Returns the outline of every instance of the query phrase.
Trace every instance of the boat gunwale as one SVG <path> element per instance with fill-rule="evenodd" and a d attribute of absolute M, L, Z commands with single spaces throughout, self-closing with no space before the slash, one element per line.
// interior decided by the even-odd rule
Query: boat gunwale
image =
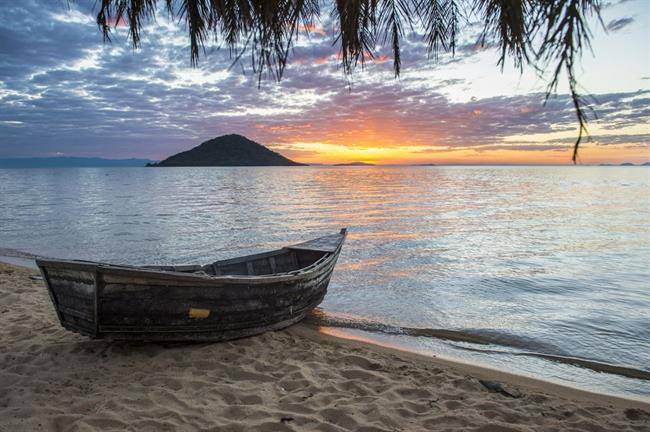
<path fill-rule="evenodd" d="M 37 265 L 40 269 L 49 267 L 68 268 L 79 270 L 96 271 L 106 274 L 129 276 L 135 276 L 144 278 L 194 282 L 201 282 L 209 286 L 217 283 L 236 284 L 264 284 L 278 282 L 296 282 L 312 277 L 338 258 L 348 232 L 344 227 L 340 232 L 341 238 L 334 252 L 325 252 L 321 258 L 308 266 L 287 272 L 264 275 L 212 275 L 159 270 L 154 270 L 150 268 L 111 264 L 91 261 L 55 259 L 37 256 L 35 260 Z M 263 252 L 261 254 L 291 249 L 290 246 L 273 251 Z"/>

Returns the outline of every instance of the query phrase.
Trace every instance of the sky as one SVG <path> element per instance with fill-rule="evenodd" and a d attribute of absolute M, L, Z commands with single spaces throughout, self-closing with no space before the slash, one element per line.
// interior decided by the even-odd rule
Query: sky
<path fill-rule="evenodd" d="M 161 159 L 222 134 L 239 133 L 295 160 L 307 163 L 337 163 L 359 161 L 381 164 L 423 163 L 454 164 L 571 164 L 571 148 L 577 133 L 575 116 L 563 82 L 558 95 L 543 105 L 547 78 L 532 70 L 517 71 L 508 64 L 503 71 L 497 66 L 497 50 L 477 47 L 478 26 L 465 24 L 455 57 L 443 55 L 437 61 L 427 58 L 425 45 L 412 34 L 403 42 L 402 75 L 395 79 L 387 47 L 377 47 L 378 57 L 348 78 L 342 71 L 334 42 L 334 30 L 326 12 L 308 35 L 300 35 L 281 82 L 262 80 L 260 87 L 245 58 L 233 67 L 227 50 L 218 41 L 207 46 L 197 68 L 191 68 L 186 28 L 162 14 L 143 30 L 141 48 L 133 50 L 124 28 L 117 27 L 112 43 L 105 44 L 95 22 L 95 1 L 23 0 L 19 2 L 0 1 L 0 158 L 66 156 Z M 586 164 L 650 161 L 650 0 L 607 0 L 602 12 L 604 28 L 594 21 L 593 54 L 586 51 L 579 68 L 580 83 L 595 99 L 593 106 L 599 119 L 590 121 L 591 142 L 582 146 L 579 162 Z"/>

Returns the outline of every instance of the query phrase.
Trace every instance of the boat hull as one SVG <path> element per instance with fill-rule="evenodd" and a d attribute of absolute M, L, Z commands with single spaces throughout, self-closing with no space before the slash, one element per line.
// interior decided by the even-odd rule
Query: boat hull
<path fill-rule="evenodd" d="M 84 262 L 41 259 L 37 260 L 61 324 L 67 329 L 89 337 L 133 340 L 202 341 L 221 341 L 249 336 L 286 327 L 299 321 L 323 301 L 343 240 L 333 253 L 325 254 L 319 262 L 309 268 L 290 273 L 261 276 L 230 275 L 217 277 Z"/>

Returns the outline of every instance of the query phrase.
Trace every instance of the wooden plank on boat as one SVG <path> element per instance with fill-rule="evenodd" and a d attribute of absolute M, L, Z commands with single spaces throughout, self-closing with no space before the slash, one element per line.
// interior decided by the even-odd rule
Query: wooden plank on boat
<path fill-rule="evenodd" d="M 307 250 L 314 251 L 327 252 L 332 253 L 336 251 L 344 238 L 344 234 L 337 234 L 319 238 L 286 247 L 289 249 Z"/>
<path fill-rule="evenodd" d="M 175 269 L 172 271 L 181 272 L 189 272 L 198 271 L 202 269 L 202 266 L 198 265 L 177 265 L 173 267 Z"/>
<path fill-rule="evenodd" d="M 259 253 L 227 259 L 217 261 L 213 264 L 222 265 L 226 265 L 239 263 L 243 263 L 248 261 L 266 258 L 273 256 L 281 255 L 286 252 L 283 248 L 279 250 L 277 250 Z"/>
<path fill-rule="evenodd" d="M 268 258 L 270 269 L 271 267 L 271 273 L 276 273 L 276 264 L 275 257 L 272 256 Z"/>
<path fill-rule="evenodd" d="M 142 317 L 122 317 L 108 315 L 109 319 L 102 323 L 101 331 L 166 332 L 204 332 L 231 329 L 255 327 L 262 325 L 269 325 L 275 322 L 283 320 L 294 315 L 305 314 L 319 304 L 325 296 L 324 290 L 308 298 L 293 307 L 288 307 L 280 309 L 263 310 L 253 313 L 229 313 L 223 314 L 218 311 L 202 309 L 200 314 L 195 316 L 188 316 L 188 311 L 181 311 L 171 319 L 167 318 L 163 315 L 150 315 L 146 325 L 142 326 Z M 189 312 L 193 315 L 197 312 Z M 216 312 L 215 316 L 210 312 Z"/>
<path fill-rule="evenodd" d="M 99 302 L 101 297 L 101 293 L 103 284 L 102 277 L 98 267 L 95 271 L 94 280 L 93 316 L 95 328 L 95 336 L 99 335 Z"/>
<path fill-rule="evenodd" d="M 86 311 L 74 309 L 63 306 L 59 306 L 59 311 L 65 315 L 76 316 L 74 317 L 80 318 L 89 322 L 93 322 L 93 316 L 86 312 Z"/>
<path fill-rule="evenodd" d="M 55 267 L 50 268 L 48 265 L 48 274 L 51 279 L 62 279 L 76 282 L 81 284 L 85 284 L 92 285 L 94 282 L 93 276 L 95 268 L 80 270 Z"/>

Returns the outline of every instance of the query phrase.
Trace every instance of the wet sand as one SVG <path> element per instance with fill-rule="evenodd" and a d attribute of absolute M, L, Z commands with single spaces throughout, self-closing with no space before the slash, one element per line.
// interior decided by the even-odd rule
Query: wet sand
<path fill-rule="evenodd" d="M 41 281 L 29 279 L 36 271 L 0 262 L 0 431 L 96 431 L 100 430 L 179 431 L 211 430 L 220 431 L 435 431 L 454 430 L 499 431 L 650 431 L 650 403 L 580 391 L 487 369 L 412 354 L 327 335 L 305 325 L 232 342 L 213 344 L 130 344 L 106 341 L 93 341 L 61 329 Z M 478 379 L 499 381 L 508 395 L 488 390 Z"/>

